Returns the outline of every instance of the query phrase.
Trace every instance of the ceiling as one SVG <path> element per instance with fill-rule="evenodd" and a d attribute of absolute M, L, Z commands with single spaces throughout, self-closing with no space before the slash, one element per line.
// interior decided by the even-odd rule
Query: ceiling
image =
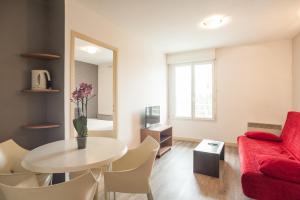
<path fill-rule="evenodd" d="M 91 0 L 87 1 L 81 0 L 77 0 L 82 4 L 133 35 L 153 44 L 158 48 L 165 53 L 175 52 L 196 49 L 211 48 L 243 44 L 258 42 L 292 38 L 300 31 L 300 0 L 128 0 L 124 1 L 116 0 Z M 215 14 L 227 15 L 231 21 L 225 26 L 218 29 L 208 30 L 201 29 L 198 25 L 202 19 Z"/>
<path fill-rule="evenodd" d="M 113 61 L 113 51 L 109 49 L 104 48 L 88 42 L 77 38 L 75 40 L 75 60 L 92 64 L 96 65 L 103 64 L 112 63 Z M 92 54 L 89 53 L 83 50 L 82 49 L 88 46 L 92 46 L 97 48 L 97 49 L 96 53 Z"/>

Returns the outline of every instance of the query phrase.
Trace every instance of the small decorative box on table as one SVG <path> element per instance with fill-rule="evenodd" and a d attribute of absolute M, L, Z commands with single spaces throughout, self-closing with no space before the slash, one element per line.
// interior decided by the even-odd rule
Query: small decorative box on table
<path fill-rule="evenodd" d="M 168 151 L 171 150 L 172 144 L 172 139 L 173 141 L 172 134 L 172 126 L 168 125 L 157 125 L 152 127 L 146 128 L 142 128 L 141 131 L 141 142 L 148 136 L 150 136 L 154 138 L 160 144 L 160 148 L 158 153 L 157 156 L 159 157 L 161 156 Z"/>
<path fill-rule="evenodd" d="M 219 177 L 219 160 L 224 160 L 224 142 L 217 141 L 205 139 L 201 141 L 201 143 L 194 149 L 193 158 L 193 169 L 194 173 L 201 173 L 206 175 L 215 177 Z"/>

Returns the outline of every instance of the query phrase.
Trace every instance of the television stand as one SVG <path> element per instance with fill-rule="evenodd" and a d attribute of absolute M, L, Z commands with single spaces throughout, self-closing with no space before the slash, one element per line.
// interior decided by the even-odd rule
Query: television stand
<path fill-rule="evenodd" d="M 150 136 L 154 138 L 160 145 L 160 148 L 158 152 L 157 157 L 161 157 L 164 154 L 170 150 L 171 150 L 173 138 L 172 137 L 172 126 L 168 125 L 157 125 L 147 128 L 141 128 L 141 142 L 148 136 Z"/>

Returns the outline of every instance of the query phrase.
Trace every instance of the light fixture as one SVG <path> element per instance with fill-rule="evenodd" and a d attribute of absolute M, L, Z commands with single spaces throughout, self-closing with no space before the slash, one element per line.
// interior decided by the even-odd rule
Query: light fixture
<path fill-rule="evenodd" d="M 220 27 L 228 23 L 229 21 L 229 17 L 220 15 L 215 15 L 208 17 L 204 19 L 204 20 L 200 22 L 200 27 L 204 28 L 205 29 L 215 29 Z"/>
<path fill-rule="evenodd" d="M 82 50 L 90 54 L 95 54 L 99 49 L 97 47 L 93 46 L 83 46 L 85 47 L 81 47 L 81 51 Z"/>

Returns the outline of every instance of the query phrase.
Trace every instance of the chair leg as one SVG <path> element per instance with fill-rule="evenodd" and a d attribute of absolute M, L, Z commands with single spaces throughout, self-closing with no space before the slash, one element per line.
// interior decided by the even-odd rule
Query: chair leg
<path fill-rule="evenodd" d="M 147 199 L 149 200 L 153 200 L 153 197 L 151 189 L 150 189 L 148 193 L 147 194 Z"/>
<path fill-rule="evenodd" d="M 99 187 L 97 183 L 97 186 L 93 200 L 98 200 L 98 187 Z"/>
<path fill-rule="evenodd" d="M 117 193 L 113 192 L 113 199 L 116 200 L 116 194 Z"/>

